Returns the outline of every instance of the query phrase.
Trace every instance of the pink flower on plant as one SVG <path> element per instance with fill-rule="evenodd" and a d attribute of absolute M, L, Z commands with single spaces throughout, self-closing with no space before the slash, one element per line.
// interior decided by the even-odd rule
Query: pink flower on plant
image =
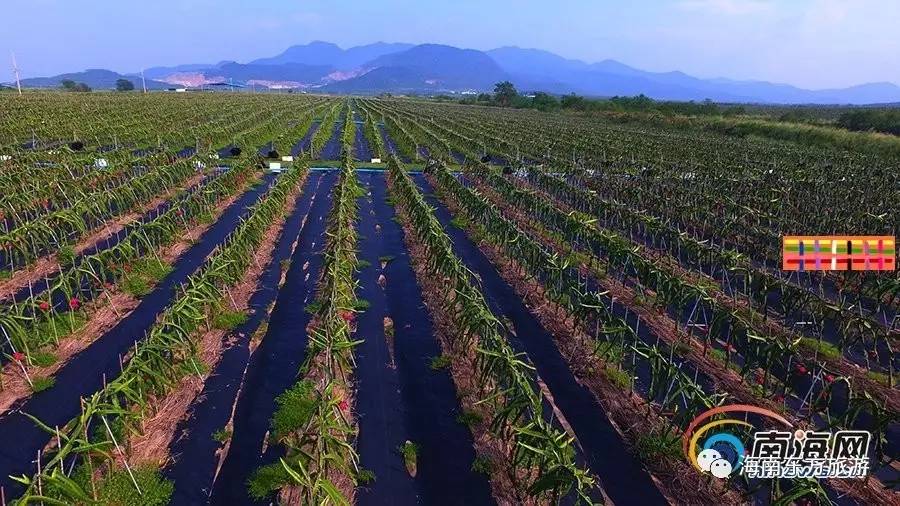
<path fill-rule="evenodd" d="M 72 297 L 74 298 L 70 299 L 69 304 L 70 309 L 74 310 L 78 310 L 81 305 L 81 301 L 76 297 Z"/>
<path fill-rule="evenodd" d="M 339 403 L 339 409 L 342 411 L 347 411 L 349 408 L 349 404 L 347 400 L 346 399 L 342 399 Z"/>
<path fill-rule="evenodd" d="M 15 352 L 13 355 L 13 359 L 17 362 L 21 362 L 25 360 L 26 356 L 24 353 L 20 352 Z"/>
<path fill-rule="evenodd" d="M 45 312 L 49 310 L 50 308 L 50 304 L 46 301 L 42 301 L 39 305 L 40 310 Z"/>

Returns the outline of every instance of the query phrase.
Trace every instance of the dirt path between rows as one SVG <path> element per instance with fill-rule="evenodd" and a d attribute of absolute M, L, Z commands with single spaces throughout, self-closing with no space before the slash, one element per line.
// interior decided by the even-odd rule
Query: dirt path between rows
<path fill-rule="evenodd" d="M 148 464 L 163 468 L 170 459 L 169 450 L 180 422 L 187 417 L 191 406 L 203 389 L 205 382 L 218 363 L 225 349 L 235 344 L 238 340 L 248 338 L 244 335 L 234 335 L 228 330 L 213 329 L 206 332 L 198 339 L 199 356 L 209 371 L 200 376 L 192 375 L 184 377 L 179 385 L 164 398 L 152 404 L 149 408 L 153 415 L 144 420 L 142 434 L 129 438 L 129 460 L 132 465 Z M 306 178 L 302 178 L 297 184 L 295 191 L 288 195 L 282 216 L 276 219 L 265 232 L 263 240 L 256 250 L 254 261 L 237 284 L 227 289 L 234 305 L 229 309 L 237 311 L 247 311 L 251 297 L 256 292 L 258 280 L 272 259 L 286 220 L 294 209 Z"/>

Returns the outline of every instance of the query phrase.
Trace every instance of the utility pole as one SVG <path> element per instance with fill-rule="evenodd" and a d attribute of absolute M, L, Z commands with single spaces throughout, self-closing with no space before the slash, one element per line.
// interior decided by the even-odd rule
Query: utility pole
<path fill-rule="evenodd" d="M 142 83 L 143 93 L 147 93 L 146 83 L 144 74 L 144 70 L 142 67 L 141 71 L 141 75 Z"/>
<path fill-rule="evenodd" d="M 19 73 L 15 56 L 14 52 L 11 52 L 13 69 L 16 80 L 17 89 L 20 96 L 22 95 Z"/>

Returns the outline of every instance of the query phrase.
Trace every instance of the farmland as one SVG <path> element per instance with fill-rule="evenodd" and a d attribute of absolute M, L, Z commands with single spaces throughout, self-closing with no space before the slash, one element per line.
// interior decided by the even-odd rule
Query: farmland
<path fill-rule="evenodd" d="M 896 350 L 900 336 L 900 278 L 897 273 L 781 271 L 782 235 L 896 235 L 900 227 L 900 161 L 889 152 L 803 144 L 648 120 L 630 123 L 599 114 L 552 113 L 406 99 L 233 93 L 0 94 L 0 488 L 4 504 L 439 504 L 900 504 L 900 402 Z M 694 468 L 682 453 L 682 437 L 697 414 L 728 403 L 771 409 L 795 427 L 818 431 L 865 430 L 873 433 L 868 479 L 717 479 Z"/>

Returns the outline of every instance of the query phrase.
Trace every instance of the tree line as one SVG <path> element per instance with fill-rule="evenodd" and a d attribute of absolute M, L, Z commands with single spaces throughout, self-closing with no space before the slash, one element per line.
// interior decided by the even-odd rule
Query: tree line
<path fill-rule="evenodd" d="M 856 131 L 874 131 L 896 135 L 900 135 L 900 109 L 858 109 L 842 114 L 838 120 L 838 125 L 849 130 Z"/>
<path fill-rule="evenodd" d="M 77 92 L 91 92 L 92 88 L 85 83 L 81 82 L 76 83 L 74 80 L 68 79 L 63 79 L 60 84 L 62 89 L 66 91 Z M 116 82 L 116 90 L 121 92 L 124 91 L 133 91 L 135 88 L 133 82 L 127 79 L 118 79 Z"/>
<path fill-rule="evenodd" d="M 460 100 L 461 103 L 502 107 L 527 108 L 544 111 L 565 110 L 588 111 L 609 111 L 658 113 L 666 115 L 705 115 L 728 116 L 746 113 L 744 106 L 723 106 L 709 100 L 694 102 L 656 101 L 642 94 L 634 97 L 614 97 L 606 99 L 594 99 L 572 94 L 559 96 L 540 91 L 522 95 L 510 81 L 496 83 L 493 93 L 482 93 L 474 97 Z"/>

